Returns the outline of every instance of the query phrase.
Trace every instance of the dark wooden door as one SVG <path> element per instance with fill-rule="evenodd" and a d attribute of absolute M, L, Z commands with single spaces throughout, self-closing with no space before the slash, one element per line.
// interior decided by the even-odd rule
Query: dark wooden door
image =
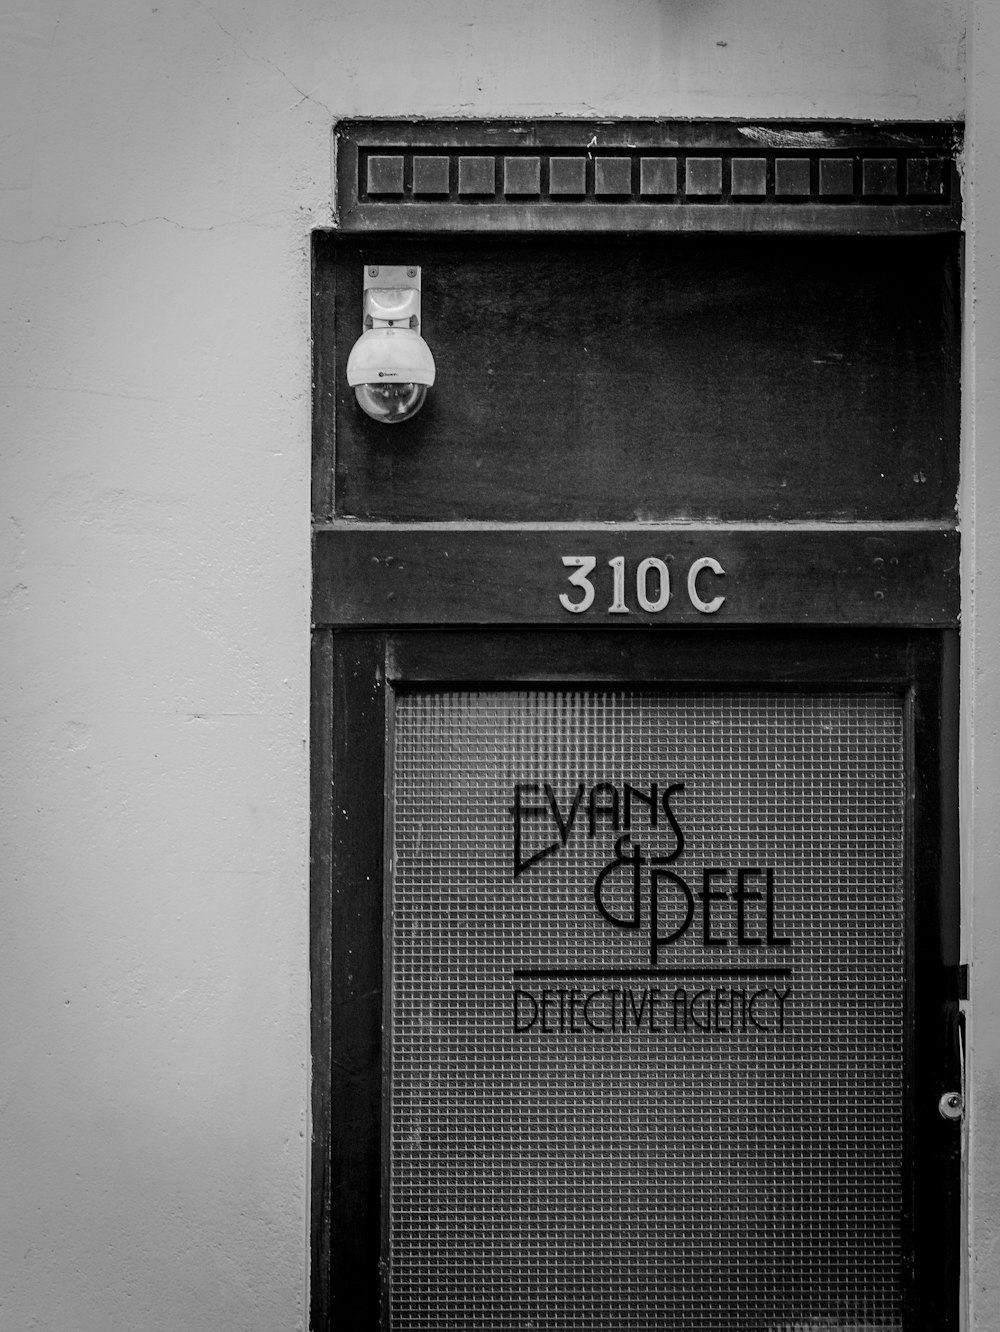
<path fill-rule="evenodd" d="M 319 760 L 332 780 L 332 802 L 318 811 L 319 843 L 317 1031 L 331 1071 L 316 1084 L 321 1164 L 330 1170 L 329 1210 L 317 1253 L 333 1325 L 409 1328 L 803 1328 L 928 1329 L 955 1326 L 958 1128 L 938 1113 L 938 1098 L 956 1085 L 953 752 L 954 681 L 948 637 L 932 633 L 340 633 L 321 640 L 319 721 L 333 741 Z"/>

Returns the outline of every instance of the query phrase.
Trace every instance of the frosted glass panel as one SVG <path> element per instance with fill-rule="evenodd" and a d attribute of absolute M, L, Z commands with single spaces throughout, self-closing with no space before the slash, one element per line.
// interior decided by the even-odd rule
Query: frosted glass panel
<path fill-rule="evenodd" d="M 388 1303 L 392 1332 L 806 1332 L 837 1327 L 879 1332 L 900 1327 L 901 1201 L 904 1000 L 902 723 L 899 700 L 879 693 L 449 692 L 402 694 L 395 718 L 389 1075 Z"/>

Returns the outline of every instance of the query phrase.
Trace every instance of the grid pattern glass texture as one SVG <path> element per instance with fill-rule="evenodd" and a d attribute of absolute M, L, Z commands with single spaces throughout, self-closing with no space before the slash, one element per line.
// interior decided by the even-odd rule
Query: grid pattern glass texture
<path fill-rule="evenodd" d="M 388 1311 L 392 1332 L 812 1332 L 884 1332 L 901 1327 L 900 1295 L 904 1072 L 904 781 L 901 701 L 890 693 L 568 690 L 403 692 L 395 716 L 387 1117 Z"/>

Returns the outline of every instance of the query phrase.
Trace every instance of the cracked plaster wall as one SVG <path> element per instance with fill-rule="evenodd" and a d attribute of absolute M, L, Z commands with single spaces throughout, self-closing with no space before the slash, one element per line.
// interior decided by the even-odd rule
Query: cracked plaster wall
<path fill-rule="evenodd" d="M 0 481 L 2 878 L 0 944 L 0 1327 L 36 1332 L 280 1332 L 305 1326 L 308 1137 L 307 682 L 309 464 L 308 231 L 330 221 L 329 128 L 335 115 L 610 115 L 955 118 L 963 116 L 963 0 L 465 0 L 415 1 L 113 0 L 8 0 L 0 17 L 0 253 L 6 302 L 0 358 L 5 423 Z M 995 864 L 997 762 L 987 754 L 964 774 L 967 808 L 981 819 L 983 843 L 966 842 L 967 870 L 983 879 Z M 995 733 L 998 683 L 984 648 L 1000 617 L 992 601 L 980 632 L 983 654 L 966 681 Z M 996 1278 L 987 1254 L 973 1281 L 980 1328 L 996 1327 Z M 994 254 L 1000 211 L 996 165 L 982 157 L 984 233 Z M 996 69 L 1000 32 L 980 0 L 974 70 Z M 976 1225 L 990 1243 L 996 1235 L 997 1171 L 982 1169 Z M 984 1108 L 997 1081 L 1000 1049 L 983 1040 Z M 988 899 L 979 920 L 992 939 L 999 923 Z M 990 275 L 984 299 L 995 314 L 1000 295 Z M 993 387 L 975 400 L 995 421 Z M 984 92 L 983 124 L 1000 109 Z"/>

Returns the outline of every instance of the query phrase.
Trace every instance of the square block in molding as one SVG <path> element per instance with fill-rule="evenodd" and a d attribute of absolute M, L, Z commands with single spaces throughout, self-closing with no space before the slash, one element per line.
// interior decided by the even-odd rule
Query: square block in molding
<path fill-rule="evenodd" d="M 810 192 L 810 163 L 808 158 L 775 158 L 775 195 L 790 197 L 808 196 Z"/>
<path fill-rule="evenodd" d="M 945 191 L 945 170 L 949 164 L 944 160 L 936 158 L 909 158 L 906 164 L 906 191 L 908 195 L 944 196 Z"/>
<path fill-rule="evenodd" d="M 494 156 L 459 156 L 458 191 L 460 195 L 494 195 L 496 191 L 496 170 Z"/>
<path fill-rule="evenodd" d="M 677 157 L 651 158 L 645 157 L 640 159 L 640 196 L 664 196 L 677 194 Z"/>
<path fill-rule="evenodd" d="M 438 195 L 447 195 L 449 191 L 449 159 L 445 156 L 415 156 L 413 162 L 413 194 Z"/>
<path fill-rule="evenodd" d="M 819 192 L 821 196 L 846 196 L 854 193 L 854 163 L 852 158 L 821 158 L 819 166 Z"/>
<path fill-rule="evenodd" d="M 367 194 L 402 194 L 404 187 L 404 160 L 402 155 L 373 155 L 368 158 L 367 169 Z"/>
<path fill-rule="evenodd" d="M 748 158 L 734 157 L 731 163 L 732 181 L 731 192 L 733 196 L 762 196 L 766 194 L 766 158 Z"/>
<path fill-rule="evenodd" d="M 595 195 L 631 195 L 631 160 L 627 158 L 604 158 L 598 157 L 595 161 Z"/>
<path fill-rule="evenodd" d="M 722 159 L 718 157 L 705 158 L 699 157 L 689 157 L 685 165 L 685 189 L 687 195 L 722 195 Z"/>
<path fill-rule="evenodd" d="M 862 193 L 867 196 L 889 196 L 898 194 L 898 173 L 897 160 L 893 158 L 865 158 L 863 162 L 862 177 Z"/>
<path fill-rule="evenodd" d="M 550 157 L 549 170 L 550 179 L 549 190 L 550 195 L 584 195 L 586 191 L 586 159 L 582 157 L 554 157 Z"/>
<path fill-rule="evenodd" d="M 504 180 L 503 191 L 506 196 L 523 195 L 538 195 L 540 191 L 540 157 L 504 157 Z"/>

